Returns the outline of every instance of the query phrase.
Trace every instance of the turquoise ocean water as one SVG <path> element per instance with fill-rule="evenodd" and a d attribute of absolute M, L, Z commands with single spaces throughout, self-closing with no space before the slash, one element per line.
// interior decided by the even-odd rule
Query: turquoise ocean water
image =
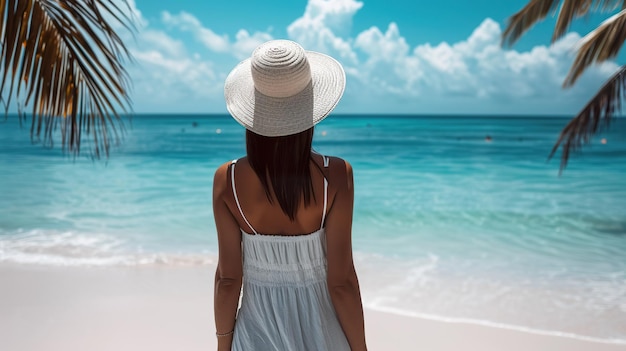
<path fill-rule="evenodd" d="M 355 175 L 354 251 L 366 306 L 405 315 L 490 325 L 626 344 L 626 119 L 618 120 L 571 161 L 563 176 L 558 176 L 558 158 L 548 163 L 546 158 L 566 118 L 478 117 L 332 116 L 317 126 L 314 147 L 320 153 L 343 157 L 353 164 Z M 87 156 L 71 159 L 57 148 L 50 150 L 30 143 L 28 128 L 20 129 L 14 117 L 0 124 L 0 262 L 56 266 L 163 265 L 202 265 L 216 261 L 216 242 L 211 205 L 212 175 L 219 164 L 244 155 L 244 130 L 227 116 L 138 115 L 133 119 L 122 145 L 114 149 L 109 160 L 93 161 Z"/>

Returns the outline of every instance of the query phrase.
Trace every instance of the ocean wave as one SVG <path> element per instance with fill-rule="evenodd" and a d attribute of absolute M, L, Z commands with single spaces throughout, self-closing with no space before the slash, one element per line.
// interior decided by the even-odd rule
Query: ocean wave
<path fill-rule="evenodd" d="M 590 341 L 619 344 L 626 344 L 626 313 L 624 275 L 618 272 L 589 279 L 563 276 L 549 277 L 536 274 L 520 276 L 507 269 L 503 272 L 498 270 L 484 271 L 475 266 L 467 267 L 449 257 L 431 253 L 409 259 L 393 258 L 370 254 L 356 253 L 355 260 L 359 275 L 364 305 L 372 309 L 406 316 L 430 319 L 446 322 L 475 324 L 541 334 L 574 338 Z"/>
<path fill-rule="evenodd" d="M 0 235 L 0 263 L 9 263 L 43 265 L 60 266 L 137 266 L 160 265 L 187 266 L 208 265 L 216 262 L 215 255 L 210 253 L 190 253 L 146 252 L 140 247 L 131 250 L 125 241 L 118 237 L 105 234 L 84 233 L 35 230 L 12 233 L 8 235 Z"/>
<path fill-rule="evenodd" d="M 354 255 L 362 289 L 364 305 L 374 310 L 446 322 L 475 324 L 539 334 L 573 338 L 595 342 L 626 344 L 626 298 L 626 287 L 623 283 L 626 276 L 620 271 L 589 279 L 581 279 L 577 276 L 560 275 L 555 277 L 542 275 L 518 276 L 509 268 L 504 269 L 505 275 L 500 271 L 481 270 L 477 265 L 466 266 L 447 255 L 430 253 L 409 258 L 357 251 Z M 0 234 L 0 262 L 32 265 L 97 267 L 108 266 L 201 266 L 215 264 L 218 256 L 210 252 L 175 252 L 160 250 L 149 250 L 134 246 L 124 237 L 106 234 L 35 230 Z"/>

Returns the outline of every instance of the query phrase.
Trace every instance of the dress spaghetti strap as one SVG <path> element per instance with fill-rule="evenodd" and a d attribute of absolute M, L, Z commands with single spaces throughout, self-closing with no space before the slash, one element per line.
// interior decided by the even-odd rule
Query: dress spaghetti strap
<path fill-rule="evenodd" d="M 235 184 L 235 167 L 237 160 L 233 160 L 232 162 L 231 173 L 231 181 L 233 193 L 237 206 L 241 215 L 245 222 L 248 226 L 254 233 L 256 236 L 257 232 L 251 225 L 248 221 L 242 210 L 237 194 Z"/>
<path fill-rule="evenodd" d="M 328 197 L 327 192 L 328 186 L 328 182 L 327 178 L 323 175 L 324 181 L 324 200 L 323 213 L 321 222 L 320 229 L 324 228 L 324 224 L 327 210 L 327 199 Z M 329 159 L 327 156 L 321 155 L 323 159 L 324 168 L 328 168 L 329 164 Z"/>

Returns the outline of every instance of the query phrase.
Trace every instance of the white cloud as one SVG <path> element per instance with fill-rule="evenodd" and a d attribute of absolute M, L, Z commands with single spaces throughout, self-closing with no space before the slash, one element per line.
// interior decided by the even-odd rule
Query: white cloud
<path fill-rule="evenodd" d="M 173 15 L 166 11 L 162 12 L 162 21 L 166 24 L 177 27 L 181 30 L 191 32 L 197 40 L 211 50 L 217 52 L 227 52 L 229 49 L 229 41 L 227 35 L 218 35 L 210 29 L 203 27 L 202 23 L 194 16 L 184 11 L 177 15 Z"/>
<path fill-rule="evenodd" d="M 148 48 L 158 51 L 163 52 L 169 56 L 176 57 L 185 55 L 186 49 L 182 42 L 171 37 L 167 34 L 165 32 L 153 30 L 145 30 L 140 33 L 140 38 L 142 42 L 140 45 L 145 46 Z"/>
<path fill-rule="evenodd" d="M 428 43 L 420 45 L 411 50 L 395 24 L 391 23 L 386 32 L 382 32 L 376 26 L 364 31 L 357 36 L 354 47 L 364 53 L 365 61 L 357 70 L 359 80 L 377 89 L 386 90 L 389 94 L 426 99 L 438 98 L 444 100 L 457 96 L 470 97 L 486 100 L 490 99 L 541 98 L 572 96 L 588 90 L 580 87 L 565 92 L 561 90 L 561 84 L 572 62 L 572 47 L 581 38 L 577 33 L 570 33 L 552 46 L 538 46 L 527 52 L 503 49 L 500 45 L 501 29 L 498 23 L 488 18 L 480 24 L 466 40 L 451 44 L 443 42 L 434 46 Z M 598 69 L 591 68 L 587 76 L 592 76 L 594 81 L 599 81 L 607 76 L 606 72 L 615 70 L 615 65 L 607 64 Z"/>
<path fill-rule="evenodd" d="M 290 27 L 299 28 L 326 28 L 338 35 L 346 35 L 349 31 L 352 22 L 352 18 L 357 11 L 362 8 L 363 3 L 355 0 L 309 0 L 303 16 L 295 20 Z"/>
<path fill-rule="evenodd" d="M 309 0 L 307 6 L 303 15 L 288 26 L 287 31 L 289 37 L 300 44 L 307 49 L 324 52 L 353 64 L 357 64 L 357 58 L 352 49 L 350 41 L 342 38 L 340 35 L 344 35 L 349 32 L 354 14 L 363 6 L 363 3 L 353 0 Z"/>
<path fill-rule="evenodd" d="M 219 34 L 206 27 L 194 16 L 185 12 L 174 15 L 163 11 L 160 22 L 149 23 L 131 0 L 127 12 L 133 15 L 138 31 L 134 37 L 119 28 L 136 63 L 127 66 L 133 84 L 131 96 L 137 111 L 184 112 L 223 111 L 223 82 L 227 73 L 239 60 L 250 56 L 251 52 L 261 43 L 273 39 L 269 33 L 261 32 L 250 33 L 244 29 L 238 30 L 232 42 L 226 34 Z M 208 49 L 210 53 L 202 52 L 202 48 L 188 44 L 180 33 L 190 33 L 192 38 Z M 222 58 L 217 57 L 212 53 L 220 53 Z"/>
<path fill-rule="evenodd" d="M 264 32 L 256 32 L 251 35 L 244 29 L 240 29 L 235 36 L 235 41 L 231 42 L 227 34 L 218 35 L 212 30 L 203 26 L 201 22 L 194 16 L 183 11 L 176 16 L 164 10 L 162 14 L 162 21 L 166 24 L 191 33 L 197 41 L 201 43 L 207 48 L 212 51 L 220 53 L 229 53 L 239 59 L 243 59 L 250 56 L 253 50 L 259 45 L 264 42 L 272 39 L 271 34 Z"/>
<path fill-rule="evenodd" d="M 328 53 L 342 62 L 349 77 L 343 111 L 396 112 L 429 112 L 450 113 L 471 111 L 477 113 L 489 110 L 485 106 L 496 106 L 503 113 L 525 113 L 538 106 L 558 106 L 552 111 L 574 112 L 617 67 L 615 63 L 607 63 L 590 68 L 573 89 L 562 91 L 561 85 L 573 60 L 573 50 L 580 37 L 577 33 L 570 33 L 551 46 L 537 46 L 525 52 L 500 47 L 501 26 L 488 17 L 464 40 L 453 43 L 425 43 L 411 47 L 396 23 L 391 22 L 384 31 L 375 26 L 349 36 L 353 16 L 363 7 L 363 3 L 355 0 L 310 0 L 303 13 L 287 27 L 288 37 L 300 43 L 307 49 Z M 185 11 L 175 15 L 164 11 L 161 20 L 167 28 L 157 31 L 157 25 L 148 23 L 137 9 L 133 9 L 134 16 L 139 16 L 142 27 L 131 49 L 141 67 L 131 70 L 138 101 L 168 105 L 175 111 L 187 101 L 196 106 L 195 111 L 223 111 L 223 79 L 237 61 L 249 57 L 256 46 L 273 38 L 269 32 L 250 32 L 242 28 L 232 36 L 204 27 L 199 19 Z M 188 33 L 209 52 L 198 52 L 198 47 L 183 42 L 181 33 Z M 218 109 L 209 107 L 207 101 L 212 101 Z"/>
<path fill-rule="evenodd" d="M 400 36 L 399 29 L 395 23 L 391 23 L 385 33 L 382 33 L 376 26 L 360 33 L 356 38 L 355 47 L 359 48 L 368 54 L 370 60 L 375 61 L 383 60 L 384 61 L 392 61 L 398 57 L 406 56 L 409 50 L 409 46 L 404 38 Z"/>
<path fill-rule="evenodd" d="M 242 29 L 237 32 L 235 39 L 237 40 L 232 44 L 233 54 L 239 59 L 243 59 L 249 57 L 256 47 L 265 42 L 273 39 L 269 33 L 261 32 L 256 32 L 250 35 L 246 30 Z"/>
<path fill-rule="evenodd" d="M 425 43 L 412 48 L 402 35 L 396 23 L 391 22 L 385 32 L 375 26 L 358 33 L 354 38 L 344 35 L 349 32 L 353 17 L 364 4 L 355 0 L 310 0 L 303 14 L 286 29 L 290 38 L 302 44 L 306 49 L 324 52 L 339 59 L 343 64 L 349 76 L 357 82 L 354 89 L 361 95 L 368 89 L 371 96 L 404 98 L 416 101 L 439 99 L 443 101 L 456 97 L 480 99 L 484 101 L 502 99 L 525 99 L 575 96 L 594 88 L 577 87 L 563 92 L 560 86 L 572 62 L 573 47 L 580 36 L 574 33 L 570 33 L 552 46 L 538 46 L 529 51 L 521 52 L 500 47 L 501 25 L 487 17 L 465 40 L 455 43 Z M 601 81 L 614 67 L 609 64 L 589 71 L 590 81 Z"/>
<path fill-rule="evenodd" d="M 414 82 L 424 77 L 424 74 L 421 63 L 408 55 L 410 48 L 405 39 L 401 36 L 398 28 L 395 23 L 391 23 L 388 27 L 387 31 L 383 33 L 376 27 L 372 27 L 360 33 L 357 37 L 354 46 L 366 55 L 367 59 L 356 71 L 355 77 L 365 83 L 371 82 L 376 89 L 381 89 L 396 93 L 401 93 L 406 92 L 412 95 L 416 93 L 412 86 Z M 391 74 L 396 76 L 402 77 L 403 81 L 394 82 L 386 78 Z"/>
<path fill-rule="evenodd" d="M 133 84 L 131 96 L 135 106 L 135 110 L 139 112 L 172 111 L 195 111 L 188 106 L 209 101 L 221 91 L 221 77 L 210 60 L 206 60 L 197 54 L 189 52 L 184 42 L 165 31 L 156 29 L 155 25 L 147 21 L 135 6 L 134 1 L 128 1 L 129 7 L 126 11 L 133 15 L 138 31 L 134 37 L 123 31 L 126 44 L 135 60 L 135 64 L 128 65 L 128 70 Z"/>
<path fill-rule="evenodd" d="M 157 45 L 152 49 L 135 48 L 132 53 L 138 63 L 130 72 L 134 83 L 134 100 L 139 103 L 146 104 L 152 108 L 157 107 L 157 111 L 166 105 L 172 110 L 185 109 L 187 103 L 196 103 L 203 100 L 207 100 L 221 91 L 221 83 L 218 79 L 213 64 L 209 61 L 203 60 L 197 55 L 189 55 L 182 51 L 163 50 Z M 180 46 L 180 42 L 173 45 Z"/>

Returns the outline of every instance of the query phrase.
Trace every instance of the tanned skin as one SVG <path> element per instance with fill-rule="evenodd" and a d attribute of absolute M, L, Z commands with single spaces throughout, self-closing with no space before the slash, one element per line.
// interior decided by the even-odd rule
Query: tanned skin
<path fill-rule="evenodd" d="M 353 262 L 351 236 L 354 195 L 352 169 L 349 163 L 341 159 L 331 157 L 329 167 L 325 170 L 321 155 L 313 154 L 310 168 L 314 192 L 316 201 L 305 207 L 302 200 L 294 222 L 281 209 L 277 199 L 270 203 L 256 174 L 244 157 L 237 162 L 235 170 L 235 181 L 240 204 L 249 222 L 259 233 L 277 235 L 298 235 L 318 231 L 321 222 L 323 207 L 323 169 L 328 180 L 328 207 L 326 221 L 327 262 L 328 266 L 327 279 L 329 292 L 338 318 L 352 351 L 366 350 L 363 311 L 358 281 Z M 216 329 L 219 334 L 228 333 L 234 329 L 236 315 L 243 277 L 241 240 L 243 235 L 254 232 L 247 225 L 239 213 L 232 191 L 230 174 L 232 167 L 230 162 L 219 167 L 214 176 L 213 206 L 218 238 L 219 257 L 215 278 L 214 307 Z M 232 335 L 218 338 L 218 351 L 231 351 Z"/>

